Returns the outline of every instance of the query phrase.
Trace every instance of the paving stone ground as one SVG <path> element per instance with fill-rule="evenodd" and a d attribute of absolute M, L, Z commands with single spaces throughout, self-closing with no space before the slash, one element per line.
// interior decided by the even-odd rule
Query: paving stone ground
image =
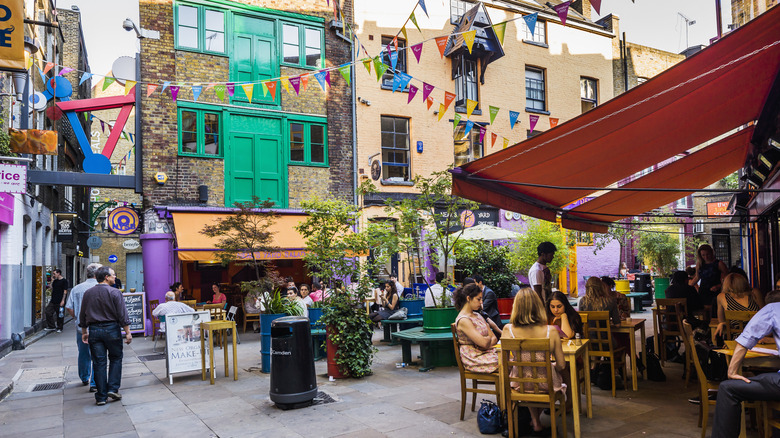
<path fill-rule="evenodd" d="M 15 351 L 0 359 L 0 390 L 16 378 L 11 394 L 0 402 L 0 437 L 144 437 L 148 436 L 237 437 L 464 437 L 481 436 L 476 426 L 476 413 L 467 409 L 464 421 L 459 418 L 460 392 L 457 368 L 439 368 L 420 373 L 417 367 L 395 368 L 401 360 L 400 346 L 389 346 L 381 342 L 382 332 L 375 331 L 374 342 L 378 350 L 372 369 L 374 374 L 363 379 L 327 380 L 325 359 L 315 363 L 319 389 L 332 397 L 336 402 L 287 411 L 276 408 L 268 397 L 270 375 L 260 373 L 260 334 L 240 333 L 238 382 L 218 373 L 215 386 L 201 380 L 200 372 L 175 376 L 173 386 L 168 383 L 164 360 L 141 361 L 138 356 L 153 355 L 151 338 L 136 337 L 124 350 L 122 400 L 101 406 L 95 406 L 94 396 L 81 383 L 77 374 L 77 351 L 74 326 L 70 321 L 62 334 L 48 333 L 22 351 Z M 697 427 L 698 407 L 686 401 L 697 392 L 694 382 L 686 389 L 681 378 L 682 364 L 666 363 L 667 382 L 639 381 L 639 391 L 619 391 L 614 399 L 609 392 L 593 387 L 593 419 L 582 418 L 582 437 L 698 437 L 702 431 Z M 63 380 L 67 383 L 62 389 L 28 392 L 35 384 Z M 573 436 L 571 412 L 568 414 L 568 436 Z M 217 351 L 217 371 L 221 370 L 222 351 Z M 650 312 L 634 316 L 650 318 Z M 652 327 L 648 326 L 648 336 L 652 335 Z M 420 351 L 413 346 L 413 355 Z M 748 436 L 758 436 L 754 430 Z"/>

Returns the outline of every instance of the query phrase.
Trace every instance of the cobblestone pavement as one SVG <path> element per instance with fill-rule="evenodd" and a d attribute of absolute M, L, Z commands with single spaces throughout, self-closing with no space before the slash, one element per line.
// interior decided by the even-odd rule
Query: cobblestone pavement
<path fill-rule="evenodd" d="M 153 355 L 151 338 L 136 337 L 124 350 L 122 400 L 102 406 L 95 406 L 94 396 L 78 379 L 75 328 L 70 321 L 62 333 L 48 333 L 22 351 L 15 351 L 0 360 L 0 391 L 14 381 L 12 391 L 0 404 L 0 436 L 49 437 L 133 437 L 137 436 L 250 437 L 445 437 L 480 436 L 476 423 L 476 413 L 467 409 L 464 421 L 459 420 L 460 392 L 457 368 L 439 368 L 419 373 L 417 367 L 395 368 L 401 360 L 400 346 L 389 346 L 381 342 L 381 332 L 375 332 L 374 342 L 378 349 L 373 368 L 374 374 L 366 378 L 327 381 L 325 359 L 315 363 L 319 390 L 332 398 L 333 402 L 301 409 L 284 411 L 275 407 L 268 398 L 270 375 L 259 373 L 260 334 L 240 333 L 238 382 L 219 373 L 222 367 L 222 351 L 215 352 L 218 372 L 215 386 L 201 380 L 199 371 L 177 376 L 171 386 L 166 378 L 165 361 Z M 667 382 L 639 381 L 639 391 L 617 391 L 617 398 L 593 386 L 593 419 L 582 418 L 583 437 L 692 437 L 701 435 L 697 423 L 698 407 L 687 402 L 687 398 L 696 394 L 695 383 L 685 388 L 681 379 L 682 364 L 666 363 Z M 45 390 L 33 391 L 39 384 L 49 384 Z M 573 436 L 571 417 L 569 413 L 569 436 Z M 650 318 L 650 312 L 632 316 Z"/>

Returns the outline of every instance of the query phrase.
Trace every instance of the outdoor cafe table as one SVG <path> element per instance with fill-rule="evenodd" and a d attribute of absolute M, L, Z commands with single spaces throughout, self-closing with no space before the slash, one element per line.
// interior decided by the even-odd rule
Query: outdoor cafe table
<path fill-rule="evenodd" d="M 591 392 L 590 363 L 588 354 L 590 341 L 587 339 L 582 339 L 581 345 L 575 345 L 574 340 L 561 340 L 562 348 L 570 373 L 572 405 L 572 414 L 574 421 L 574 430 L 575 438 L 581 438 L 581 429 L 580 422 L 581 406 L 579 380 L 577 374 L 577 358 L 582 357 L 582 366 L 584 377 L 584 387 L 586 395 L 586 413 L 588 418 L 592 418 L 592 401 Z M 500 351 L 500 343 L 495 347 Z M 502 396 L 501 404 L 505 403 Z M 501 385 L 503 388 L 503 374 Z M 501 407 L 506 410 L 506 405 Z"/>
<path fill-rule="evenodd" d="M 636 358 L 637 354 L 636 337 L 636 331 L 640 329 L 641 341 L 641 355 L 644 368 L 644 377 L 646 377 L 646 371 L 647 367 L 646 346 L 645 319 L 641 318 L 628 318 L 630 319 L 623 320 L 618 327 L 612 329 L 613 333 L 628 333 L 630 340 L 630 349 L 632 376 L 633 391 L 638 391 L 637 370 L 637 362 Z"/>

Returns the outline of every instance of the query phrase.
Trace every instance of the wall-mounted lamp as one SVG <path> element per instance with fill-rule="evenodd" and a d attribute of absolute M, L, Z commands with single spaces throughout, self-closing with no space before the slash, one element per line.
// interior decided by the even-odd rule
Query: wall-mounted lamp
<path fill-rule="evenodd" d="M 369 100 L 358 97 L 358 102 L 365 104 L 367 106 L 371 106 L 371 102 Z"/>

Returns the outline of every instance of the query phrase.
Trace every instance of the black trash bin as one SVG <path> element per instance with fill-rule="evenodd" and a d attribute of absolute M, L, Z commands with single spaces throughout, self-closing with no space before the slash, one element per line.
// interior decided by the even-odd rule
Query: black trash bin
<path fill-rule="evenodd" d="M 312 341 L 309 318 L 300 316 L 290 316 L 276 319 L 271 324 L 271 364 L 270 387 L 270 399 L 281 409 L 289 409 L 310 406 L 318 391 L 312 349 Z"/>
<path fill-rule="evenodd" d="M 639 273 L 635 275 L 634 288 L 634 292 L 639 293 L 644 293 L 648 294 L 642 297 L 643 303 L 648 302 L 648 304 L 651 304 L 653 299 L 652 290 L 653 292 L 652 285 L 653 287 L 651 274 L 647 273 Z"/>

